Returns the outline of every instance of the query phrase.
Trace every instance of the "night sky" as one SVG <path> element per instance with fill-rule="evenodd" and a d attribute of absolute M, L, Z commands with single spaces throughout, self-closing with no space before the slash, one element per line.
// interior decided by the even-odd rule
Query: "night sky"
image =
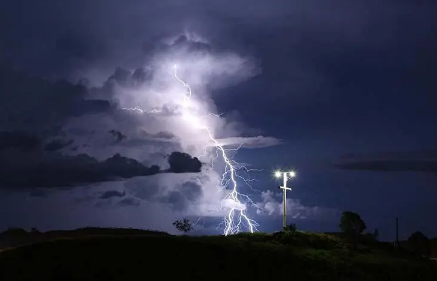
<path fill-rule="evenodd" d="M 260 231 L 272 232 L 282 228 L 282 196 L 272 173 L 278 169 L 295 170 L 298 176 L 289 183 L 293 189 L 288 198 L 288 221 L 297 225 L 298 229 L 317 231 L 337 231 L 341 211 L 359 212 L 371 233 L 377 227 L 382 240 L 395 239 L 395 218 L 399 216 L 401 240 L 418 230 L 431 237 L 437 237 L 437 227 L 433 216 L 437 211 L 437 1 L 315 1 L 243 0 L 224 1 L 178 0 L 141 1 L 130 0 L 56 1 L 0 1 L 0 230 L 12 227 L 48 229 L 69 229 L 88 226 L 130 227 L 175 232 L 172 222 L 181 218 L 189 218 L 197 223 L 195 234 L 218 234 L 224 231 L 219 222 L 235 203 L 225 199 L 229 189 L 219 189 L 224 163 L 220 158 L 211 166 L 216 153 L 204 126 L 228 149 L 242 148 L 227 151 L 239 165 L 238 174 L 249 180 L 250 187 L 240 178 L 236 178 L 240 192 L 251 196 L 253 204 L 241 197 L 249 216 L 258 222 Z M 179 157 L 179 171 L 169 164 L 170 155 L 176 150 L 199 158 Z M 187 90 L 174 76 L 174 63 L 179 78 L 190 85 L 192 92 L 189 109 L 184 102 Z M 197 169 L 199 160 L 203 165 L 200 173 Z M 161 167 L 158 174 L 152 164 Z"/>

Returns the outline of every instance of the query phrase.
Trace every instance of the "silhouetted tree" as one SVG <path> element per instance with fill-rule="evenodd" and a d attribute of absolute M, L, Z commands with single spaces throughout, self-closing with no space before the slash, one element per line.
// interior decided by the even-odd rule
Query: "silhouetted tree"
<path fill-rule="evenodd" d="M 358 214 L 353 212 L 345 211 L 342 215 L 339 227 L 340 227 L 343 232 L 348 235 L 352 235 L 355 236 L 361 234 L 366 228 L 365 222 L 364 222 Z"/>
<path fill-rule="evenodd" d="M 296 224 L 289 224 L 285 229 L 286 232 L 296 232 L 297 229 Z"/>
<path fill-rule="evenodd" d="M 422 233 L 418 231 L 415 231 L 408 239 L 408 244 L 411 250 L 416 253 L 420 255 L 430 256 L 430 242 L 428 238 Z"/>
<path fill-rule="evenodd" d="M 176 220 L 173 224 L 178 230 L 182 232 L 187 233 L 193 230 L 193 225 L 188 219 L 184 219 L 182 220 Z"/>

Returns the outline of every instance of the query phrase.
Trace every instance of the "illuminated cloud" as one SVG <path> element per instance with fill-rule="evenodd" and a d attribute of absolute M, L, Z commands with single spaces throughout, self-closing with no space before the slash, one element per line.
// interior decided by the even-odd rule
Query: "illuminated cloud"
<path fill-rule="evenodd" d="M 150 205 L 172 211 L 175 216 L 204 217 L 223 217 L 230 208 L 244 210 L 248 208 L 247 202 L 238 203 L 225 197 L 231 190 L 220 189 L 223 163 L 218 160 L 213 168 L 211 162 L 216 156 L 215 148 L 205 128 L 209 129 L 212 135 L 216 137 L 221 145 L 248 148 L 262 148 L 283 143 L 272 137 L 264 137 L 235 120 L 235 112 L 228 121 L 225 115 L 218 115 L 211 90 L 234 85 L 258 75 L 260 71 L 257 61 L 252 57 L 214 48 L 206 39 L 187 33 L 162 40 L 158 48 L 154 50 L 144 65 L 130 70 L 118 68 L 102 86 L 87 86 L 88 98 L 106 100 L 111 106 L 111 110 L 90 116 L 86 115 L 69 118 L 63 128 L 65 138 L 73 139 L 78 149 L 60 148 L 63 153 L 75 155 L 85 153 L 97 159 L 104 159 L 115 152 L 146 165 L 158 165 L 162 170 L 175 173 L 158 174 L 146 177 L 129 178 L 120 189 L 110 189 L 99 195 L 100 200 L 93 204 L 99 207 L 135 206 L 145 208 Z M 186 103 L 187 88 L 173 75 L 176 64 L 178 77 L 189 84 L 192 90 L 189 104 Z M 170 154 L 175 151 L 181 151 L 181 155 Z M 185 164 L 179 164 L 178 158 L 183 159 Z M 185 162 L 185 154 L 192 157 Z"/>

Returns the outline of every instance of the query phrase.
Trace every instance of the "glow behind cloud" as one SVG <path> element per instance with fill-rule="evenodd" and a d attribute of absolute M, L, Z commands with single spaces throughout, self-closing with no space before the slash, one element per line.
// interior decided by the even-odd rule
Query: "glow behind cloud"
<path fill-rule="evenodd" d="M 200 116 L 196 115 L 197 110 L 196 103 L 192 103 L 192 88 L 178 76 L 178 67 L 175 63 L 173 66 L 173 77 L 186 89 L 186 93 L 180 99 L 184 100 L 181 106 L 181 121 L 188 123 L 191 128 L 198 130 L 202 130 L 205 135 L 208 136 L 210 141 L 216 150 L 216 158 L 221 157 L 225 167 L 223 173 L 220 188 L 225 189 L 230 188 L 230 192 L 226 192 L 225 198 L 222 202 L 221 206 L 227 208 L 228 212 L 223 221 L 225 235 L 241 232 L 244 225 L 251 233 L 256 230 L 257 223 L 248 216 L 245 203 L 255 204 L 248 196 L 240 193 L 237 178 L 245 179 L 237 174 L 237 170 L 243 167 L 229 158 L 227 150 L 216 140 L 212 132 Z M 124 108 L 128 110 L 138 111 L 142 113 L 146 112 L 137 106 L 133 108 Z M 155 113 L 159 113 L 159 110 L 153 110 L 147 113 Z M 205 152 L 202 156 L 207 155 L 207 146 L 205 146 Z M 213 115 L 208 113 L 204 118 Z M 213 158 L 211 164 L 215 163 Z M 246 202 L 241 200 L 246 199 Z M 220 116 L 214 115 L 218 118 Z"/>
<path fill-rule="evenodd" d="M 147 72 L 148 79 L 139 84 L 128 81 L 115 81 L 111 95 L 111 101 L 116 101 L 119 109 L 105 116 L 82 117 L 70 120 L 69 127 L 84 126 L 90 130 L 99 131 L 93 134 L 100 137 L 83 138 L 90 148 L 84 147 L 75 153 L 84 152 L 98 158 L 103 158 L 116 152 L 147 164 L 159 164 L 164 170 L 167 166 L 165 156 L 174 151 L 185 152 L 200 159 L 204 165 L 201 174 L 188 174 L 184 177 L 168 174 L 155 176 L 153 183 L 147 178 L 136 180 L 135 188 L 129 187 L 126 191 L 140 200 L 148 201 L 158 199 L 165 203 L 163 199 L 178 191 L 184 183 L 194 182 L 201 187 L 200 195 L 183 206 L 179 203 L 177 212 L 179 216 L 196 216 L 223 217 L 226 213 L 225 226 L 225 235 L 245 230 L 254 231 L 256 224 L 246 216 L 252 211 L 249 207 L 256 205 L 247 197 L 242 195 L 250 182 L 243 180 L 248 170 L 232 160 L 237 148 L 243 146 L 250 148 L 264 147 L 281 143 L 276 139 L 250 135 L 243 125 L 235 126 L 219 113 L 212 98 L 212 89 L 224 88 L 246 80 L 261 73 L 256 60 L 227 51 L 221 52 L 214 49 L 198 36 L 195 42 L 188 36 L 180 36 L 174 39 L 165 41 L 157 51 L 150 56 L 143 67 Z M 127 136 L 126 140 L 117 143 L 105 141 L 102 135 L 113 129 L 119 130 Z M 152 188 L 155 196 L 149 195 Z M 141 189 L 148 190 L 141 193 Z"/>

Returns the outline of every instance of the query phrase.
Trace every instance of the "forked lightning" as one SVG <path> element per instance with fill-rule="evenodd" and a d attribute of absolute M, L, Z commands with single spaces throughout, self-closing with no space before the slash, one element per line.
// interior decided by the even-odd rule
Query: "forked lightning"
<path fill-rule="evenodd" d="M 230 190 L 222 202 L 222 208 L 230 208 L 222 223 L 224 226 L 224 235 L 234 234 L 242 231 L 246 229 L 252 233 L 256 231 L 258 224 L 248 216 L 246 209 L 246 204 L 252 204 L 256 206 L 252 200 L 248 196 L 239 192 L 237 178 L 242 180 L 247 184 L 248 180 L 237 174 L 237 171 L 246 167 L 230 159 L 227 152 L 231 150 L 238 150 L 238 148 L 234 149 L 226 149 L 217 141 L 208 127 L 201 125 L 199 128 L 205 130 L 213 145 L 216 149 L 216 157 L 212 160 L 212 164 L 214 164 L 214 160 L 221 157 L 224 162 L 225 166 L 221 181 L 221 188 L 225 190 L 230 186 Z M 174 65 L 174 77 L 179 82 L 187 89 L 187 93 L 184 97 L 185 108 L 186 112 L 182 114 L 191 119 L 197 118 L 190 111 L 189 103 L 192 95 L 191 87 L 178 76 L 177 65 Z M 132 108 L 122 108 L 126 110 L 138 111 L 142 113 L 146 112 L 137 106 Z M 229 202 L 224 206 L 223 202 Z M 154 109 L 150 112 L 156 112 Z"/>
<path fill-rule="evenodd" d="M 239 164 L 230 159 L 227 154 L 227 150 L 216 140 L 208 127 L 202 126 L 201 128 L 205 130 L 217 150 L 217 157 L 221 156 L 225 164 L 225 170 L 223 173 L 221 183 L 221 188 L 226 189 L 231 184 L 231 191 L 225 196 L 224 201 L 230 201 L 233 206 L 224 206 L 229 208 L 229 212 L 223 221 L 224 227 L 224 235 L 234 234 L 242 231 L 242 227 L 244 226 L 252 233 L 257 230 L 256 228 L 258 224 L 253 220 L 249 218 L 246 212 L 246 204 L 243 203 L 241 199 L 245 197 L 247 203 L 254 204 L 252 200 L 246 195 L 239 193 L 238 188 L 237 178 L 239 178 L 246 182 L 246 180 L 237 174 L 237 169 L 241 168 Z M 174 65 L 174 76 L 187 90 L 187 95 L 183 97 L 185 102 L 188 103 L 192 93 L 191 87 L 178 76 L 177 65 Z"/>

